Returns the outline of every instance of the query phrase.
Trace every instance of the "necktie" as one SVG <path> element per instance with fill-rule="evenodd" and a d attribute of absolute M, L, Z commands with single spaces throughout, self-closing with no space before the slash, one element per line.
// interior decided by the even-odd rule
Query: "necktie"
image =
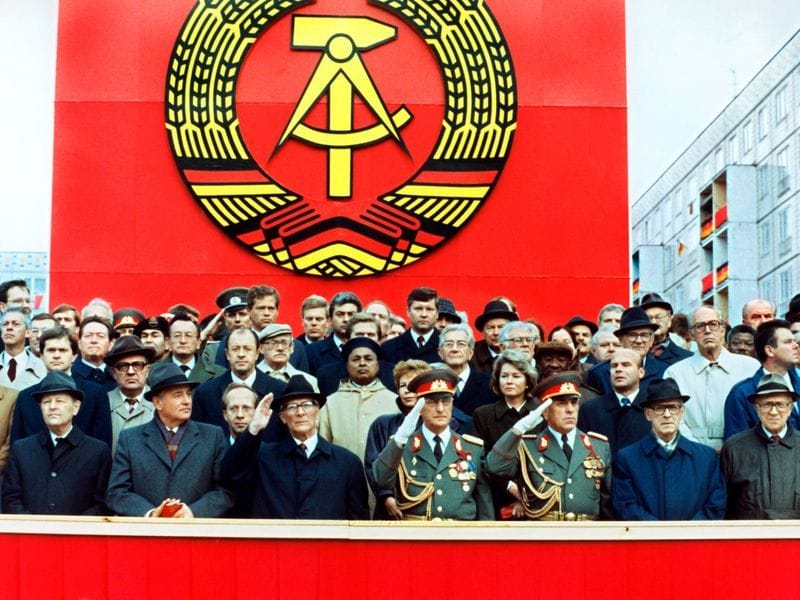
<path fill-rule="evenodd" d="M 17 363 L 14 358 L 10 358 L 8 362 L 8 379 L 13 382 L 15 380 L 17 368 Z"/>
<path fill-rule="evenodd" d="M 183 364 L 181 365 L 180 366 L 181 371 L 182 370 L 184 374 L 188 375 L 191 370 L 189 366 L 184 364 Z"/>
<path fill-rule="evenodd" d="M 433 453 L 437 463 L 441 461 L 443 454 L 442 446 L 442 442 L 441 437 L 437 435 L 433 437 L 435 444 Z"/>
<path fill-rule="evenodd" d="M 778 435 L 772 435 L 771 438 L 771 442 L 776 445 L 780 443 L 782 438 Z"/>
<path fill-rule="evenodd" d="M 128 409 L 129 415 L 132 415 L 135 410 L 137 402 L 137 398 L 128 398 L 127 397 L 126 402 L 128 405 Z"/>
<path fill-rule="evenodd" d="M 55 445 L 57 446 L 65 439 L 62 437 L 56 437 L 55 440 Z M 779 437 L 777 436 L 772 436 L 775 437 Z"/>
<path fill-rule="evenodd" d="M 304 459 L 308 459 L 306 451 L 307 449 L 306 444 L 302 443 L 298 445 L 298 447 L 301 452 Z"/>
<path fill-rule="evenodd" d="M 566 457 L 568 462 L 571 462 L 572 450 L 568 441 L 568 437 L 566 433 L 563 433 L 561 437 L 562 439 L 562 448 Z"/>
<path fill-rule="evenodd" d="M 625 407 L 630 407 L 632 403 L 631 404 L 631 400 L 627 397 L 623 397 L 621 400 L 622 406 Z"/>
<path fill-rule="evenodd" d="M 424 337 L 420 335 L 420 336 L 417 337 L 417 343 L 419 348 L 422 348 L 424 345 L 424 341 L 425 343 Z"/>

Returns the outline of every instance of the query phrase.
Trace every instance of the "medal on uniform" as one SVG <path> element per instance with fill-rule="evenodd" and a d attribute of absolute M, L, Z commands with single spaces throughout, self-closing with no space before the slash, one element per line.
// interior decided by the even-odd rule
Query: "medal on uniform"
<path fill-rule="evenodd" d="M 468 492 L 470 488 L 468 483 L 464 482 L 466 483 L 463 483 L 462 488 L 464 492 Z"/>
<path fill-rule="evenodd" d="M 451 467 L 448 472 L 449 476 L 452 478 L 456 478 L 458 474 L 457 470 L 456 469 Z"/>
<path fill-rule="evenodd" d="M 417 458 L 415 457 L 413 457 L 411 461 L 412 462 L 412 466 L 415 466 L 417 463 Z"/>

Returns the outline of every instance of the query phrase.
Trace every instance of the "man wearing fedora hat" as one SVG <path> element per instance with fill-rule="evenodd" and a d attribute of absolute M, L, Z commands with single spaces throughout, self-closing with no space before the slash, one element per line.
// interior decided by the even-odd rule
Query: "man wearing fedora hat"
<path fill-rule="evenodd" d="M 691 356 L 692 352 L 678 346 L 670 337 L 670 331 L 672 323 L 673 311 L 672 305 L 658 293 L 647 293 L 642 296 L 640 306 L 644 310 L 651 322 L 659 326 L 654 332 L 654 341 L 650 353 L 669 365 Z"/>
<path fill-rule="evenodd" d="M 276 400 L 271 393 L 261 399 L 247 429 L 241 433 L 223 461 L 223 475 L 238 489 L 250 487 L 254 494 L 252 516 L 258 518 L 327 519 L 368 519 L 367 488 L 362 462 L 355 454 L 340 446 L 328 442 L 317 433 L 317 423 L 321 407 L 325 407 L 326 397 L 314 390 L 302 375 L 294 375 Z M 260 441 L 262 432 L 274 416 L 272 412 L 277 412 L 280 419 L 286 426 L 289 434 L 279 441 L 267 443 Z"/>
<path fill-rule="evenodd" d="M 449 325 L 462 323 L 462 318 L 458 313 L 452 300 L 442 297 L 437 297 L 437 308 L 438 316 L 435 327 L 440 331 Z"/>
<path fill-rule="evenodd" d="M 645 391 L 650 381 L 661 378 L 669 365 L 649 353 L 653 343 L 654 333 L 660 327 L 651 321 L 643 309 L 639 307 L 631 307 L 622 312 L 620 327 L 614 332 L 624 348 L 635 350 L 641 357 L 644 374 L 641 379 L 640 388 Z M 586 385 L 606 394 L 612 391 L 609 360 L 593 366 L 586 375 Z"/>
<path fill-rule="evenodd" d="M 691 314 L 691 331 L 698 348 L 697 353 L 670 366 L 662 376 L 675 380 L 683 395 L 691 397 L 691 402 L 686 405 L 681 428 L 682 434 L 692 440 L 712 446 L 718 452 L 722 447 L 724 431 L 724 407 L 726 398 L 736 383 L 752 376 L 759 367 L 758 361 L 748 356 L 730 353 L 724 346 L 725 323 L 717 308 L 703 305 Z"/>
<path fill-rule="evenodd" d="M 34 395 L 47 428 L 37 434 L 14 442 L 3 481 L 3 512 L 19 514 L 76 515 L 106 514 L 104 498 L 111 462 L 111 453 L 107 444 L 84 434 L 72 421 L 79 411 L 83 395 L 72 378 L 60 371 L 51 371 L 44 378 Z"/>
<path fill-rule="evenodd" d="M 681 394 L 677 385 L 672 379 L 653 381 L 648 388 L 646 398 L 640 402 L 646 418 L 652 426 L 651 434 L 646 435 L 639 441 L 619 451 L 614 459 L 612 493 L 614 507 L 621 520 L 691 520 L 724 518 L 726 506 L 726 490 L 717 455 L 710 447 L 690 441 L 679 434 L 679 426 L 684 411 L 683 404 L 690 398 Z"/>
<path fill-rule="evenodd" d="M 418 375 L 408 383 L 408 390 L 417 395 L 417 401 L 372 465 L 372 474 L 376 485 L 382 489 L 394 489 L 397 506 L 405 519 L 420 520 L 492 520 L 494 516 L 491 492 L 484 464 L 483 442 L 478 437 L 457 434 L 450 427 L 457 376 L 448 369 L 434 369 Z M 423 423 L 418 427 L 420 417 Z"/>
<path fill-rule="evenodd" d="M 153 406 L 146 395 L 148 378 L 155 353 L 153 347 L 145 346 L 136 335 L 126 335 L 119 338 L 105 358 L 106 363 L 117 381 L 117 387 L 108 392 L 108 403 L 110 408 L 112 432 L 112 452 L 116 449 L 117 441 L 122 430 L 128 428 L 144 424 L 152 419 L 154 414 Z"/>
<path fill-rule="evenodd" d="M 495 444 L 487 457 L 488 471 L 497 477 L 516 481 L 522 512 L 518 517 L 536 520 L 592 520 L 612 517 L 610 497 L 611 475 L 611 456 L 606 438 L 600 434 L 580 431 L 577 427 L 580 396 L 579 392 L 580 376 L 573 372 L 565 372 L 543 379 L 532 393 L 541 400 L 541 405 L 517 421 Z M 548 425 L 539 434 L 529 434 L 542 420 L 543 416 Z"/>
<path fill-rule="evenodd" d="M 192 389 L 199 384 L 188 380 L 183 372 L 172 363 L 161 363 L 153 370 L 145 397 L 153 403 L 156 415 L 149 423 L 121 431 L 115 452 L 106 498 L 108 506 L 115 514 L 133 516 L 188 518 L 221 516 L 233 505 L 233 496 L 221 483 L 221 461 L 228 447 L 222 428 L 192 421 Z"/>
<path fill-rule="evenodd" d="M 721 452 L 721 466 L 728 488 L 727 519 L 757 519 L 800 518 L 800 477 L 797 472 L 800 461 L 800 440 L 795 429 L 787 422 L 792 409 L 799 395 L 788 388 L 783 377 L 771 372 L 762 378 L 755 392 L 748 397 L 758 412 L 759 423 L 752 428 L 741 432 L 726 440 Z"/>
<path fill-rule="evenodd" d="M 500 334 L 503 328 L 508 322 L 520 320 L 518 314 L 510 308 L 506 301 L 499 299 L 492 299 L 485 306 L 482 313 L 476 317 L 474 324 L 476 329 L 482 332 L 483 339 L 476 342 L 473 356 L 471 360 L 471 366 L 478 371 L 489 374 L 492 370 L 492 366 L 496 357 L 502 350 L 500 346 Z"/>
<path fill-rule="evenodd" d="M 598 328 L 596 324 L 586 319 L 579 315 L 570 318 L 565 326 L 567 330 L 571 332 L 575 340 L 577 356 L 581 363 L 587 362 L 592 365 L 594 362 L 591 352 L 591 341 L 592 335 L 597 332 Z"/>

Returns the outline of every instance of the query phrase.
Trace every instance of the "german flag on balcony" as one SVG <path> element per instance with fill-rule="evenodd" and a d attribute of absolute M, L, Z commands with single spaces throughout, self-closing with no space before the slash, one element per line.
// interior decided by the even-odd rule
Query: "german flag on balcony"
<path fill-rule="evenodd" d="M 712 234 L 714 230 L 714 226 L 712 217 L 710 217 L 702 223 L 701 228 L 701 239 L 705 239 Z"/>
<path fill-rule="evenodd" d="M 714 274 L 713 271 L 705 275 L 702 279 L 702 294 L 705 294 L 710 291 L 713 287 L 713 276 Z"/>
<path fill-rule="evenodd" d="M 729 271 L 727 262 L 720 266 L 716 270 L 716 280 L 717 286 L 727 280 Z"/>
<path fill-rule="evenodd" d="M 727 203 L 719 208 L 715 214 L 714 219 L 715 228 L 719 228 L 726 223 L 728 219 L 727 208 Z"/>

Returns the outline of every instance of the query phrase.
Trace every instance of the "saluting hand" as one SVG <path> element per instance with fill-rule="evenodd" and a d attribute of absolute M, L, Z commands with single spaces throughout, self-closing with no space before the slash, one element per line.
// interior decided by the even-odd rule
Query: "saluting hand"
<path fill-rule="evenodd" d="M 256 408 L 248 428 L 251 434 L 258 435 L 268 424 L 273 412 L 271 405 L 273 401 L 273 394 L 268 392 L 260 401 Z"/>
<path fill-rule="evenodd" d="M 424 406 L 425 402 L 424 398 L 420 398 L 412 409 L 405 417 L 393 437 L 396 443 L 400 446 L 404 446 L 416 429 L 422 408 Z"/>
<path fill-rule="evenodd" d="M 520 435 L 523 435 L 538 425 L 543 420 L 541 415 L 552 403 L 552 399 L 548 399 L 533 411 L 520 419 L 513 425 L 513 429 Z"/>

